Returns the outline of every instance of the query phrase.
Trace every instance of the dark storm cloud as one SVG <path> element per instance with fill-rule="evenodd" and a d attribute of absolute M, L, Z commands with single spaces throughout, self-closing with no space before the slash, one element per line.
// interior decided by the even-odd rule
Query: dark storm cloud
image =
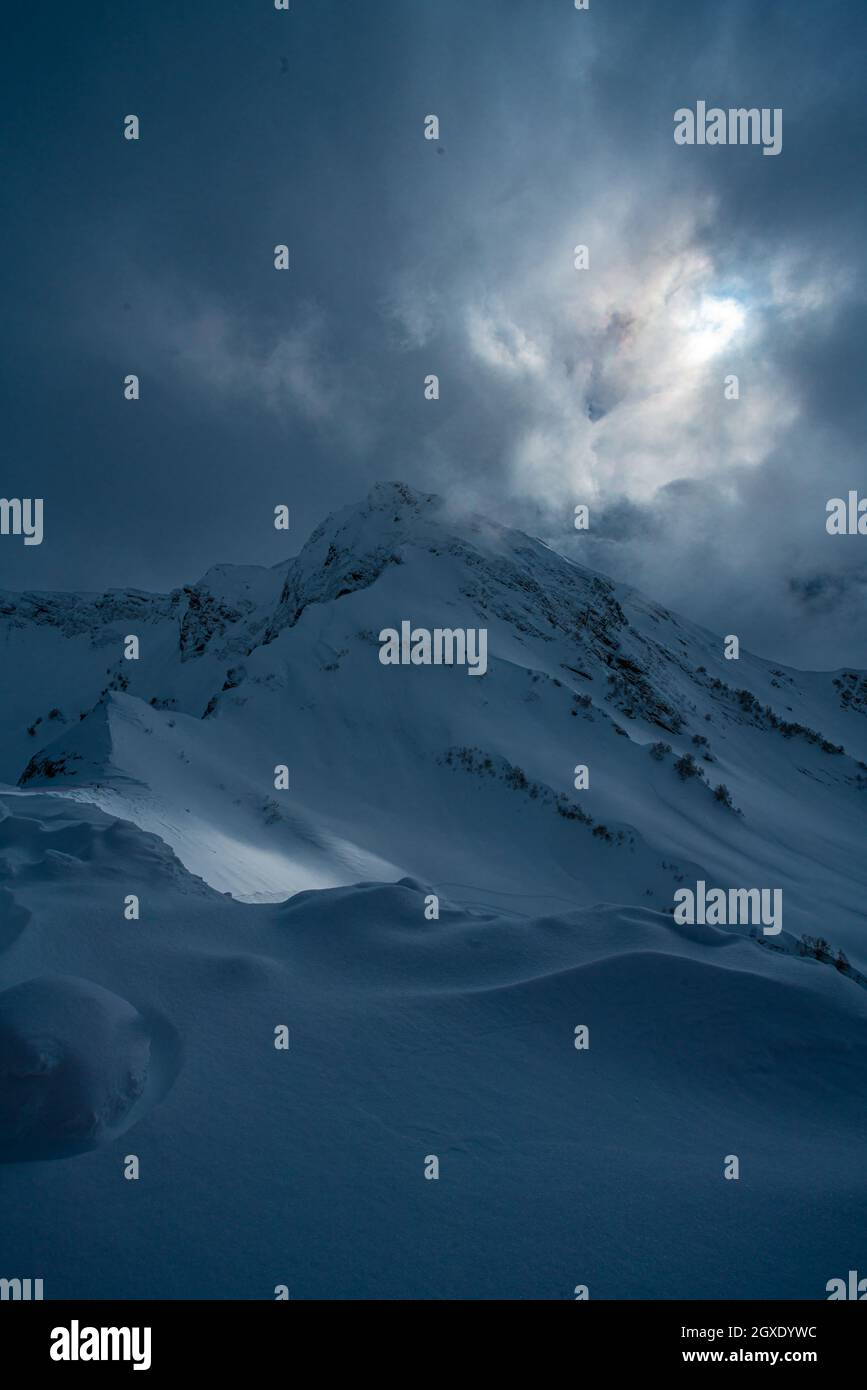
<path fill-rule="evenodd" d="M 867 24 L 861 4 L 596 1 L 582 14 L 566 0 L 317 2 L 278 15 L 265 4 L 121 4 L 43 7 L 18 19 L 7 49 L 9 286 L 2 402 L 7 428 L 2 493 L 46 497 L 46 541 L 40 548 L 0 545 L 0 583 L 22 587 L 164 586 L 191 580 L 217 560 L 276 562 L 286 549 L 268 522 L 276 502 L 290 503 L 296 546 L 325 511 L 361 495 L 374 479 L 393 476 L 467 501 L 546 538 L 751 646 L 797 664 L 859 664 L 867 639 L 858 539 L 826 536 L 824 501 L 866 484 L 864 460 L 864 188 L 857 164 L 865 133 L 859 57 Z M 696 103 L 783 108 L 783 153 L 766 159 L 756 147 L 675 147 L 672 112 Z M 594 509 L 589 536 L 568 534 L 576 501 Z M 119 386 L 128 371 L 142 375 L 142 401 L 123 402 Z M 140 143 L 121 140 L 121 119 L 130 111 L 143 119 Z M 422 140 L 422 119 L 434 111 L 443 124 L 437 145 Z M 272 247 L 290 245 L 291 271 L 272 270 Z M 571 268 L 576 243 L 591 246 L 590 272 Z M 442 400 L 423 401 L 426 373 L 441 376 Z M 738 373 L 742 399 L 723 400 L 722 378 Z M 807 598 L 819 575 L 825 603 Z"/>
<path fill-rule="evenodd" d="M 857 602 L 863 602 L 867 585 L 867 568 L 863 568 L 858 574 L 850 576 L 824 573 L 815 574 L 802 578 L 793 578 L 789 580 L 789 586 L 793 594 L 805 607 L 824 614 L 836 611 L 841 603 L 846 600 L 850 591 L 855 590 L 854 597 Z"/>

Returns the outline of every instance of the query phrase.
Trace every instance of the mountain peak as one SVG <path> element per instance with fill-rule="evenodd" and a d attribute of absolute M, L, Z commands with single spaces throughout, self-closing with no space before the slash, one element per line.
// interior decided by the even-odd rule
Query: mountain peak
<path fill-rule="evenodd" d="M 312 533 L 299 555 L 312 558 L 319 553 L 321 542 L 326 539 L 341 548 L 347 544 L 357 545 L 361 542 L 370 545 L 396 535 L 402 539 L 419 524 L 441 521 L 446 508 L 443 498 L 435 494 L 423 493 L 398 480 L 376 482 L 360 501 L 349 503 L 329 514 Z"/>
<path fill-rule="evenodd" d="M 443 506 L 443 499 L 436 494 L 423 493 L 399 480 L 384 480 L 376 483 L 369 489 L 366 499 L 361 505 L 370 510 L 395 508 L 401 510 L 412 510 L 417 512 L 424 507 Z"/>
<path fill-rule="evenodd" d="M 402 563 L 400 552 L 402 546 L 413 540 L 424 544 L 441 530 L 441 514 L 445 509 L 444 500 L 438 496 L 417 491 L 401 481 L 384 481 L 374 484 L 361 502 L 347 505 L 332 513 L 316 528 L 287 572 L 282 593 L 269 630 L 268 641 L 284 628 L 293 626 L 309 604 L 326 602 L 371 585 L 389 566 Z"/>

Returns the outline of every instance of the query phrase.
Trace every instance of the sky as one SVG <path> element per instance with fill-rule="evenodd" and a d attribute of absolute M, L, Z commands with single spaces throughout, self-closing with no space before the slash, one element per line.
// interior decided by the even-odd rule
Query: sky
<path fill-rule="evenodd" d="M 807 668 L 867 667 L 867 537 L 827 535 L 826 501 L 867 487 L 865 455 L 865 219 L 863 59 L 867 12 L 860 0 L 592 0 L 586 12 L 563 0 L 292 0 L 284 13 L 269 0 L 93 0 L 81 7 L 50 0 L 8 19 L 2 62 L 5 176 L 0 191 L 5 238 L 0 403 L 4 425 L 0 496 L 44 498 L 43 545 L 0 536 L 0 586 L 13 589 L 171 588 L 197 580 L 215 562 L 274 564 L 297 550 L 326 513 L 361 498 L 376 480 L 398 479 L 521 528 L 762 655 Z M 768 158 L 758 146 L 676 145 L 673 112 L 702 100 L 710 106 L 782 109 L 782 152 Z M 577 503 L 591 506 L 590 530 L 577 534 L 572 519 Z M 290 533 L 273 529 L 276 505 L 290 506 Z M 126 374 L 140 376 L 141 400 L 124 400 Z M 123 139 L 124 116 L 139 116 L 140 140 Z M 274 270 L 275 245 L 289 246 L 290 270 Z M 425 400 L 425 376 L 439 376 L 440 400 Z M 589 247 L 589 269 L 575 270 L 573 247 Z M 427 115 L 440 118 L 439 140 L 424 140 Z M 724 397 L 729 374 L 739 377 L 739 400 Z"/>

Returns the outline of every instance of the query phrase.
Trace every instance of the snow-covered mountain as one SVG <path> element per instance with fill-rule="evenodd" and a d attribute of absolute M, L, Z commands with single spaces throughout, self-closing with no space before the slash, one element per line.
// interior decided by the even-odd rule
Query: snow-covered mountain
<path fill-rule="evenodd" d="M 173 594 L 2 594 L 0 725 L 0 1160 L 13 1203 L 5 1245 L 61 1296 L 269 1296 L 284 1282 L 297 1297 L 570 1297 L 576 1283 L 600 1297 L 823 1297 L 825 1281 L 862 1261 L 867 1219 L 855 1214 L 866 1125 L 854 1100 L 867 1082 L 864 825 L 867 805 L 867 679 L 862 672 L 800 673 L 745 654 L 727 661 L 717 637 L 528 537 L 392 482 L 325 520 L 296 557 L 274 568 L 220 566 Z M 718 887 L 782 889 L 783 931 L 771 939 L 741 927 L 678 926 L 671 917 L 675 891 L 701 880 Z M 487 668 L 382 665 L 379 634 L 407 619 L 415 628 L 487 629 Z M 106 1233 L 90 1231 L 76 1260 L 50 1241 L 73 1207 L 105 1214 Z M 823 937 L 851 963 L 835 970 L 831 952 L 805 953 L 802 936 Z M 125 1154 L 142 1155 L 143 1180 L 123 1182 Z M 122 1221 L 127 1237 L 120 1274 L 110 1232 Z M 742 1180 L 723 1180 L 723 1159 L 740 1155 Z M 274 1027 L 289 1026 L 289 1052 L 274 1050 Z M 440 1181 L 424 1180 L 426 1156 L 441 1158 Z M 124 919 L 128 894 L 141 900 L 141 920 Z M 590 1050 L 575 1049 L 576 1026 L 590 1027 Z M 589 788 L 575 790 L 576 766 L 589 768 Z M 139 660 L 125 659 L 127 637 L 138 637 Z"/>
<path fill-rule="evenodd" d="M 783 888 L 788 926 L 801 933 L 821 925 L 856 956 L 862 947 L 867 866 L 861 851 L 867 805 L 867 680 L 860 672 L 798 673 L 754 659 L 724 660 L 723 642 L 628 590 L 563 558 L 541 542 L 478 518 L 454 518 L 440 499 L 387 483 L 320 525 L 297 558 L 272 570 L 218 566 L 192 587 L 163 597 L 142 594 L 5 596 L 2 604 L 4 664 L 13 676 L 5 697 L 1 774 L 30 790 L 44 786 L 81 797 L 162 837 L 191 871 L 241 899 L 278 900 L 300 890 L 416 876 L 468 901 L 533 910 L 615 901 L 668 908 L 676 883 L 696 874 L 715 884 Z M 459 667 L 388 667 L 378 662 L 379 632 L 406 619 L 419 627 L 486 627 L 489 670 L 475 680 Z M 140 660 L 123 659 L 124 637 L 139 636 Z M 274 767 L 289 767 L 289 790 L 274 792 Z M 574 790 L 574 768 L 589 767 L 589 789 Z"/>

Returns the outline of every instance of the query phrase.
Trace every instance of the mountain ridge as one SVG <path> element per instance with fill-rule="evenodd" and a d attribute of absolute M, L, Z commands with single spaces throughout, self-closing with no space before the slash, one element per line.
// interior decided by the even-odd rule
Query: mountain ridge
<path fill-rule="evenodd" d="M 854 862 L 865 808 L 867 728 L 859 702 L 860 673 L 800 673 L 743 653 L 738 661 L 724 660 L 721 639 L 526 535 L 475 515 L 457 515 L 444 499 L 389 482 L 323 520 L 296 556 L 270 569 L 216 565 L 196 585 L 146 604 L 138 594 L 94 601 L 73 630 L 52 632 L 51 657 L 31 664 L 42 705 L 4 749 L 4 771 L 23 787 L 83 798 L 164 838 L 192 872 L 247 901 L 279 900 L 294 892 L 411 875 L 427 882 L 471 881 L 466 860 L 489 865 L 475 897 L 523 892 L 532 911 L 552 895 L 585 906 L 615 880 L 628 900 L 666 910 L 676 886 L 691 874 L 734 887 L 744 864 L 779 876 L 796 923 L 808 931 L 817 912 L 802 867 L 814 859 L 825 893 L 845 903 L 840 937 L 847 950 L 860 949 L 867 873 Z M 474 683 L 454 669 L 384 669 L 377 660 L 378 633 L 408 617 L 417 625 L 487 628 L 490 670 Z M 49 701 L 48 682 L 65 666 L 82 698 L 77 715 Z M 5 623 L 6 643 L 39 635 L 50 605 L 43 596 L 31 622 Z M 141 660 L 124 661 L 120 644 L 138 614 Z M 589 767 L 590 787 L 577 792 L 572 774 L 578 764 Z M 286 765 L 290 786 L 275 795 L 272 771 Z M 807 796 L 812 809 L 795 832 L 795 808 Z"/>

